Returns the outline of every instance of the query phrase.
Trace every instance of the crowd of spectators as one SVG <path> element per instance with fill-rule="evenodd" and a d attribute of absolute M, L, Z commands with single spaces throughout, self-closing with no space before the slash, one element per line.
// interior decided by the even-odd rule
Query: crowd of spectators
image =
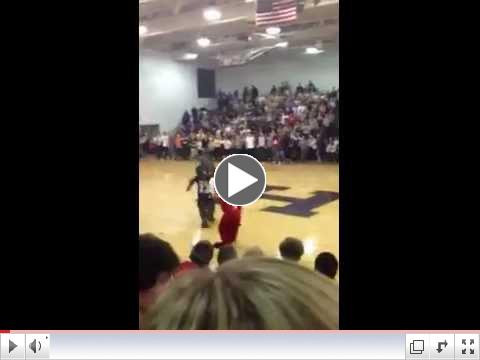
<path fill-rule="evenodd" d="M 222 330 L 269 330 L 338 329 L 338 285 L 335 279 L 338 271 L 338 262 L 335 256 L 327 251 L 317 255 L 314 269 L 309 269 L 299 264 L 304 252 L 303 244 L 299 239 L 288 237 L 279 246 L 281 259 L 265 256 L 261 249 L 257 247 L 247 249 L 241 258 L 233 246 L 225 246 L 218 250 L 217 263 L 213 264 L 215 249 L 209 241 L 203 240 L 194 245 L 187 261 L 181 262 L 172 246 L 167 242 L 158 238 L 152 234 L 141 234 L 140 238 L 139 279 L 140 329 L 173 330 Z"/>
<path fill-rule="evenodd" d="M 188 160 L 195 157 L 200 153 L 210 153 L 217 161 L 230 154 L 244 153 L 254 156 L 261 161 L 270 161 L 278 164 L 293 161 L 307 161 L 338 162 L 339 146 L 338 134 L 339 122 L 339 92 L 336 88 L 329 91 L 319 91 L 311 81 L 305 86 L 299 84 L 294 90 L 288 82 L 273 86 L 268 94 L 260 95 L 258 89 L 254 86 L 244 88 L 241 94 L 237 91 L 227 93 L 219 90 L 217 97 L 217 108 L 212 110 L 194 108 L 184 113 L 181 122 L 173 133 L 162 132 L 150 138 L 145 134 L 140 135 L 140 152 L 141 156 L 146 152 L 152 152 L 162 159 Z"/>

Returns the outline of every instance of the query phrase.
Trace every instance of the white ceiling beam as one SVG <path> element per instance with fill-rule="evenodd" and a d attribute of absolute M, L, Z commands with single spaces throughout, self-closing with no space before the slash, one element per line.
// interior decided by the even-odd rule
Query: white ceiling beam
<path fill-rule="evenodd" d="M 206 21 L 203 17 L 203 12 L 202 9 L 185 13 L 181 13 L 176 16 L 159 18 L 149 21 L 148 26 L 150 30 L 148 36 L 154 36 L 203 27 L 213 26 L 216 24 Z M 254 9 L 251 3 L 245 3 L 243 2 L 238 4 L 222 6 L 218 8 L 222 11 L 222 21 L 241 18 L 250 19 L 254 19 Z"/>
<path fill-rule="evenodd" d="M 254 23 L 255 19 L 255 3 L 249 3 L 241 2 L 218 7 L 222 13 L 222 20 L 213 23 L 206 21 L 203 17 L 203 13 L 202 9 L 185 13 L 180 13 L 176 16 L 154 19 L 148 22 L 149 33 L 146 37 L 154 37 L 171 34 L 178 32 L 188 32 L 201 33 L 204 28 L 206 32 L 210 27 L 212 30 L 216 27 L 223 27 L 222 25 L 239 21 Z M 320 16 L 329 16 L 338 14 L 338 0 L 323 0 L 320 6 L 306 8 L 304 12 L 299 15 L 299 22 L 313 21 Z"/>

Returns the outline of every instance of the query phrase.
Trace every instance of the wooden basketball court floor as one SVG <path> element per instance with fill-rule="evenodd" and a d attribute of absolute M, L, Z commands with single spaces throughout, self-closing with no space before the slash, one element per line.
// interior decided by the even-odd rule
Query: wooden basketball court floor
<path fill-rule="evenodd" d="M 313 192 L 339 193 L 339 172 L 337 164 L 325 164 L 311 163 L 280 165 L 264 164 L 269 190 L 264 198 L 243 209 L 242 221 L 236 246 L 240 256 L 248 247 L 259 246 L 268 256 L 279 256 L 278 249 L 279 243 L 287 236 L 297 237 L 304 242 L 305 250 L 301 263 L 312 269 L 316 255 L 323 251 L 329 251 L 339 257 L 339 201 L 334 198 L 317 207 L 318 201 L 304 201 L 312 197 Z M 219 241 L 218 222 L 222 214 L 221 210 L 217 205 L 215 212 L 216 222 L 208 229 L 201 229 L 196 200 L 195 186 L 190 192 L 186 192 L 188 180 L 193 176 L 196 162 L 192 161 L 181 161 L 159 160 L 153 157 L 140 159 L 139 217 L 140 233 L 150 232 L 171 243 L 182 260 L 187 259 L 192 245 L 199 240 Z M 297 202 L 301 208 L 306 206 L 311 208 L 299 216 Z"/>

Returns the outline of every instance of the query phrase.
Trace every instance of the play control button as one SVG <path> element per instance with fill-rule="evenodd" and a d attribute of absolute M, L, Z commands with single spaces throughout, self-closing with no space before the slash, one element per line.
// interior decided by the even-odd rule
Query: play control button
<path fill-rule="evenodd" d="M 258 179 L 234 165 L 228 162 L 228 196 L 229 198 L 248 187 L 258 181 Z"/>
<path fill-rule="evenodd" d="M 16 345 L 13 341 L 9 340 L 9 353 L 11 353 L 14 349 L 18 347 L 18 345 Z"/>
<path fill-rule="evenodd" d="M 12 334 L 1 334 L 0 339 L 0 358 L 3 360 L 21 360 L 25 359 L 26 355 L 25 346 L 25 341 L 26 337 L 25 334 L 20 334 L 14 333 Z"/>
<path fill-rule="evenodd" d="M 224 201 L 232 205 L 239 206 L 243 206 L 251 204 L 260 198 L 265 190 L 266 182 L 266 173 L 261 163 L 251 156 L 242 154 L 229 156 L 222 161 L 216 168 L 214 178 L 216 192 Z"/>

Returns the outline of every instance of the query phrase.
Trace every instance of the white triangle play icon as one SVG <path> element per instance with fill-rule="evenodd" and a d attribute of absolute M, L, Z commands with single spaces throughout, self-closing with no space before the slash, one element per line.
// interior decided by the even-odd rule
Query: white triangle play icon
<path fill-rule="evenodd" d="M 255 183 L 259 180 L 236 166 L 228 162 L 228 198 L 234 195 Z"/>

